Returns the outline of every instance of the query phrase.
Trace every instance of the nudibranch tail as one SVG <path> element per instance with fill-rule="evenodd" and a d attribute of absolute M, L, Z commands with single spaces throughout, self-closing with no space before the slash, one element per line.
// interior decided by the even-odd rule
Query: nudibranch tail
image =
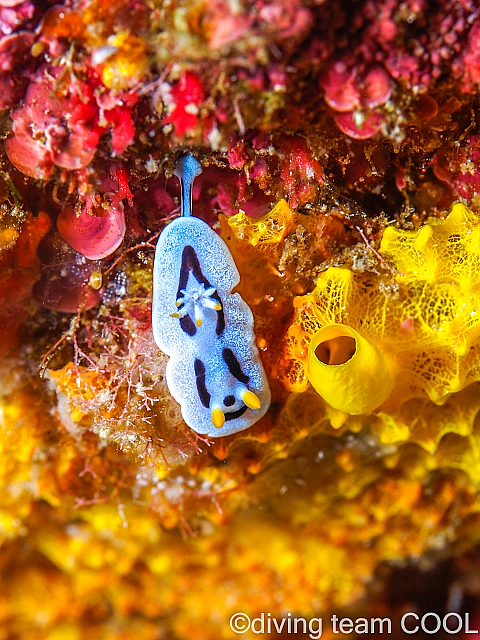
<path fill-rule="evenodd" d="M 178 162 L 175 174 L 180 179 L 182 187 L 182 215 L 167 226 L 160 236 L 155 254 L 152 311 L 152 324 L 155 340 L 160 348 L 170 357 L 166 371 L 166 380 L 172 396 L 181 404 L 183 417 L 188 425 L 199 433 L 215 437 L 233 434 L 251 426 L 265 414 L 270 404 L 270 390 L 255 342 L 252 313 L 240 295 L 231 291 L 241 280 L 235 263 L 224 241 L 203 221 L 193 216 L 191 210 L 192 184 L 202 167 L 192 156 L 187 156 Z"/>
<path fill-rule="evenodd" d="M 181 186 L 181 215 L 184 217 L 192 216 L 192 191 L 193 183 L 196 177 L 201 174 L 202 170 L 200 163 L 192 156 L 189 154 L 178 160 L 175 171 L 175 175 L 179 178 Z"/>

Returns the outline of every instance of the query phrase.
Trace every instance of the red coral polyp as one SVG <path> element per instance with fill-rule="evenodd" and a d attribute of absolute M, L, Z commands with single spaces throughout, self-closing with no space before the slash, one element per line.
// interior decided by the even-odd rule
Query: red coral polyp
<path fill-rule="evenodd" d="M 186 72 L 181 74 L 179 81 L 175 85 L 170 87 L 166 85 L 163 92 L 163 98 L 166 105 L 169 110 L 169 114 L 163 120 L 163 125 L 172 124 L 174 128 L 175 135 L 179 137 L 183 136 L 197 127 L 199 119 L 199 107 L 203 102 L 205 98 L 203 85 L 197 76 L 191 72 Z"/>
<path fill-rule="evenodd" d="M 360 107 L 371 109 L 385 104 L 391 96 L 392 86 L 390 77 L 383 67 L 377 64 L 364 71 L 349 65 L 345 62 L 340 60 L 335 62 L 330 68 L 321 81 L 321 85 L 325 92 L 325 100 L 332 109 L 338 112 L 348 112 Z"/>
<path fill-rule="evenodd" d="M 363 107 L 374 108 L 383 105 L 389 100 L 392 92 L 392 85 L 390 77 L 383 67 L 378 64 L 368 70 L 361 83 L 362 89 L 361 103 Z"/>
<path fill-rule="evenodd" d="M 347 112 L 352 110 L 359 104 L 360 98 L 360 93 L 356 85 L 356 75 L 354 71 L 347 68 L 347 65 L 342 61 L 336 61 L 330 68 L 320 83 L 325 92 L 325 100 L 330 107 L 336 111 L 341 112 Z"/>
<path fill-rule="evenodd" d="M 356 65 L 352 62 L 348 63 L 340 59 L 332 65 L 322 79 L 320 83 L 325 92 L 325 101 L 334 112 L 334 119 L 339 129 L 348 136 L 358 139 L 365 139 L 377 134 L 386 118 L 381 112 L 371 110 L 382 106 L 390 99 L 392 91 L 392 82 L 390 76 L 381 64 L 376 64 L 366 69 Z"/>

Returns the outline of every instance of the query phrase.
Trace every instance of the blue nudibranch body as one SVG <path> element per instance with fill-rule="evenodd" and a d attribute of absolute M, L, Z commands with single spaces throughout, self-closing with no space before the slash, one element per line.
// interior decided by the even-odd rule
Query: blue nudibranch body
<path fill-rule="evenodd" d="M 171 394 L 180 404 L 185 422 L 198 433 L 214 437 L 230 435 L 250 427 L 266 413 L 270 403 L 270 390 L 255 342 L 252 311 L 238 293 L 230 293 L 241 279 L 232 256 L 223 240 L 203 221 L 191 215 L 192 186 L 194 179 L 201 171 L 200 164 L 188 154 L 178 162 L 175 174 L 180 179 L 182 187 L 182 215 L 167 226 L 160 236 L 156 250 L 154 265 L 152 324 L 155 341 L 161 350 L 170 357 L 166 370 L 166 380 Z"/>

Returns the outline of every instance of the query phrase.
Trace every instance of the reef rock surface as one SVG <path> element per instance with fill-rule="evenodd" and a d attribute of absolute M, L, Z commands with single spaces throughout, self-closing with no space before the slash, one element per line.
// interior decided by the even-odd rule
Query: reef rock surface
<path fill-rule="evenodd" d="M 480 10 L 475 0 L 235 0 L 68 0 L 63 4 L 34 0 L 0 0 L 0 639 L 172 639 L 237 638 L 228 621 L 233 614 L 316 617 L 337 614 L 398 616 L 405 607 L 478 612 L 477 546 L 480 542 L 480 388 L 479 340 L 480 132 L 477 116 L 480 78 Z M 249 430 L 224 438 L 203 438 L 187 427 L 165 381 L 166 357 L 153 342 L 151 322 L 153 256 L 158 235 L 179 212 L 180 186 L 173 174 L 177 159 L 191 152 L 204 167 L 193 188 L 194 213 L 213 227 L 229 245 L 242 279 L 237 289 L 253 311 L 257 344 L 273 395 L 268 413 Z M 392 596 L 391 576 L 402 567 L 439 571 L 429 606 L 400 579 L 403 590 Z M 352 362 L 369 368 L 370 392 L 347 372 L 326 383 L 318 373 Z M 349 327 L 347 333 L 316 339 L 329 326 Z"/>

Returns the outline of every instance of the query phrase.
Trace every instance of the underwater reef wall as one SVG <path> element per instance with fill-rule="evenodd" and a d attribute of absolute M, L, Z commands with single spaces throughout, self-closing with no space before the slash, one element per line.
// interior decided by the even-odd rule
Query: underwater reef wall
<path fill-rule="evenodd" d="M 390 599 L 388 581 L 394 570 L 455 567 L 437 581 L 473 614 L 480 612 L 475 574 L 480 536 L 480 126 L 477 121 L 480 77 L 480 10 L 475 0 L 235 0 L 67 0 L 62 5 L 39 0 L 0 0 L 0 640 L 236 638 L 228 622 L 233 614 L 318 617 L 348 611 L 396 617 L 408 596 Z M 192 211 L 225 241 L 241 277 L 232 297 L 239 293 L 252 312 L 257 350 L 272 394 L 269 408 L 255 424 L 230 435 L 206 436 L 187 426 L 168 387 L 167 356 L 155 343 L 152 327 L 154 251 L 163 229 L 181 213 L 181 187 L 174 167 L 188 152 L 203 166 L 192 192 Z M 219 314 L 223 304 L 203 282 L 206 309 Z M 194 395 L 206 380 L 197 365 Z M 189 315 L 173 305 L 169 318 Z M 240 369 L 224 354 L 231 376 Z M 438 612 L 447 603 L 438 590 Z M 188 299 L 178 286 L 179 307 Z M 422 611 L 421 597 L 409 609 Z"/>

